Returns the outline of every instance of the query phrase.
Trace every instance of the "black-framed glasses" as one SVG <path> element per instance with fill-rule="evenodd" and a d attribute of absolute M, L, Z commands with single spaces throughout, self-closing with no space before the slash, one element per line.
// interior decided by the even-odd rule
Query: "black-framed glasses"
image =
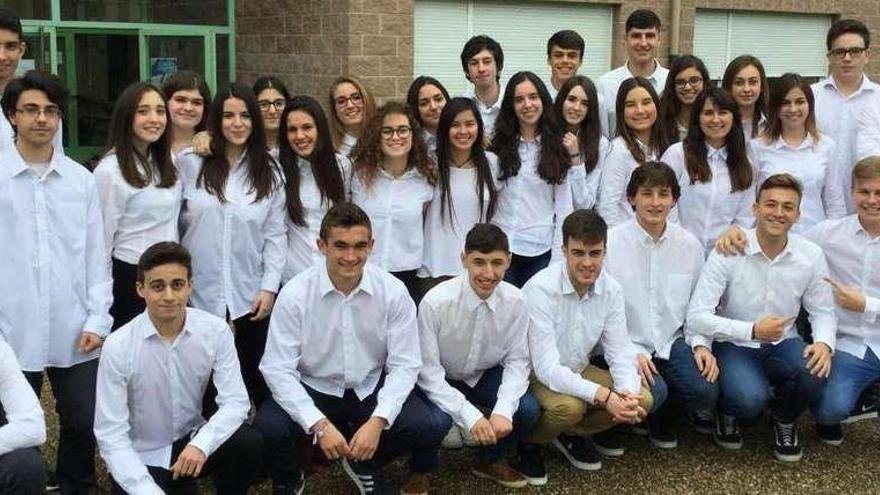
<path fill-rule="evenodd" d="M 864 54 L 867 50 L 867 48 L 861 47 L 853 47 L 849 48 L 836 48 L 829 51 L 828 54 L 834 57 L 840 59 L 844 59 L 848 53 L 851 58 L 857 58 Z"/>
<path fill-rule="evenodd" d="M 687 79 L 674 79 L 674 86 L 679 89 L 683 89 L 687 86 L 691 86 L 693 88 L 699 87 L 704 82 L 702 77 L 695 76 Z"/>
<path fill-rule="evenodd" d="M 56 120 L 61 118 L 62 113 L 59 107 L 55 106 L 41 107 L 34 105 L 26 105 L 21 108 L 15 110 L 18 112 L 23 114 L 29 118 L 37 118 L 41 113 L 47 120 Z"/>
<path fill-rule="evenodd" d="M 380 131 L 382 138 L 387 139 L 392 139 L 395 134 L 402 139 L 408 138 L 411 134 L 412 128 L 408 126 L 400 126 L 395 128 L 393 127 L 382 127 Z"/>
<path fill-rule="evenodd" d="M 337 107 L 343 107 L 349 102 L 356 106 L 361 104 L 363 100 L 362 94 L 358 93 L 353 93 L 348 96 L 340 96 L 335 98 L 334 102 Z"/>
<path fill-rule="evenodd" d="M 260 110 L 264 112 L 269 110 L 270 107 L 275 109 L 275 111 L 280 112 L 284 109 L 286 102 L 284 99 L 277 99 L 275 100 L 259 100 L 258 103 Z"/>

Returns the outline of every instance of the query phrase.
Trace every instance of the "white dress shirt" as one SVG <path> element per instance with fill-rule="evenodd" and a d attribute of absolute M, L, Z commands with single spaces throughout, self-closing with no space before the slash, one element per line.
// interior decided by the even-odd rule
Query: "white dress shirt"
<path fill-rule="evenodd" d="M 626 189 L 633 172 L 643 162 L 638 162 L 631 153 L 622 137 L 617 137 L 611 143 L 610 150 L 605 160 L 600 180 L 597 210 L 610 227 L 635 217 L 633 207 L 628 201 Z M 648 151 L 647 147 L 642 142 L 636 141 L 646 156 L 646 161 L 654 161 L 660 158 Z M 684 170 L 675 164 L 669 163 L 676 177 L 680 181 Z M 674 206 L 669 216 L 669 221 L 676 222 L 678 218 L 678 208 Z"/>
<path fill-rule="evenodd" d="M 856 159 L 860 160 L 866 157 L 880 155 L 880 98 L 875 98 L 868 101 L 863 105 L 857 115 L 857 154 Z"/>
<path fill-rule="evenodd" d="M 285 221 L 287 228 L 287 243 L 286 266 L 281 281 L 285 283 L 297 274 L 317 263 L 323 262 L 324 258 L 316 246 L 322 221 L 325 215 L 332 205 L 329 198 L 323 198 L 316 182 L 311 163 L 301 158 L 298 160 L 299 172 L 299 193 L 306 226 L 295 225 L 291 220 L 285 209 Z M 348 191 L 351 172 L 351 161 L 341 153 L 334 155 L 342 173 L 344 191 Z"/>
<path fill-rule="evenodd" d="M 702 244 L 707 254 L 714 246 L 714 241 L 732 225 L 737 225 L 743 228 L 752 228 L 754 224 L 754 216 L 752 209 L 755 200 L 756 180 L 757 175 L 753 169 L 753 184 L 744 190 L 733 192 L 727 162 L 727 148 L 716 149 L 707 143 L 707 162 L 712 175 L 709 182 L 692 182 L 688 171 L 682 142 L 671 145 L 664 154 L 661 161 L 682 172 L 679 181 L 681 192 L 677 205 L 679 224 L 693 234 Z"/>
<path fill-rule="evenodd" d="M 803 192 L 800 207 L 801 214 L 799 220 L 792 229 L 792 233 L 801 233 L 810 227 L 828 218 L 839 218 L 846 215 L 846 207 L 840 186 L 838 165 L 834 158 L 836 145 L 829 137 L 823 135 L 817 144 L 809 133 L 801 144 L 794 147 L 787 144 L 781 137 L 773 143 L 768 143 L 762 138 L 756 138 L 750 142 L 754 166 L 758 169 L 757 188 L 772 174 L 789 173 L 801 181 Z"/>
<path fill-rule="evenodd" d="M 552 79 L 552 74 L 541 81 L 544 83 L 550 97 L 551 101 L 555 102 L 557 96 L 559 91 L 556 87 L 553 86 Z"/>
<path fill-rule="evenodd" d="M 347 389 L 352 389 L 361 401 L 373 393 L 382 375 L 386 373 L 384 383 L 377 395 L 377 405 L 372 415 L 386 419 L 389 427 L 393 424 L 404 402 L 416 383 L 421 362 L 415 306 L 402 282 L 382 269 L 367 263 L 359 285 L 347 296 L 336 289 L 330 279 L 325 265 L 316 265 L 298 275 L 285 285 L 278 297 L 270 323 L 265 351 L 260 368 L 276 402 L 306 431 L 326 415 L 315 406 L 304 385 L 321 393 L 341 398 Z"/>
<path fill-rule="evenodd" d="M 70 367 L 98 357 L 98 350 L 83 355 L 76 348 L 83 332 L 87 331 L 103 336 L 109 333 L 113 321 L 108 312 L 112 302 L 112 282 L 109 259 L 105 244 L 99 197 L 94 177 L 88 170 L 58 151 L 53 154 L 48 170 L 39 178 L 33 176 L 15 147 L 0 154 L 0 240 L 0 274 L 5 282 L 0 292 L 0 335 L 11 345 L 24 371 L 41 371 L 46 367 Z"/>
<path fill-rule="evenodd" d="M 683 328 L 691 295 L 700 275 L 704 257 L 703 247 L 693 235 L 679 225 L 669 223 L 657 242 L 633 219 L 613 228 L 608 232 L 607 253 L 603 269 L 621 285 L 626 303 L 626 318 L 629 336 L 638 353 L 668 360 L 671 348 L 676 339 L 683 336 Z"/>
<path fill-rule="evenodd" d="M 837 332 L 837 348 L 863 359 L 868 348 L 880 357 L 880 319 L 876 318 L 880 310 L 880 237 L 870 238 L 859 221 L 857 215 L 852 215 L 839 219 L 827 220 L 813 227 L 805 233 L 805 237 L 823 248 L 831 277 L 846 286 L 855 287 L 866 296 L 866 307 L 863 314 L 843 309 L 839 305 L 835 305 L 838 323 Z"/>
<path fill-rule="evenodd" d="M 573 205 L 574 209 L 591 209 L 596 205 L 599 192 L 599 186 L 602 172 L 606 158 L 610 150 L 610 143 L 604 136 L 600 135 L 598 146 L 598 155 L 595 167 L 591 172 L 587 173 L 584 163 L 584 153 L 581 152 L 580 163 L 569 168 L 569 181 L 571 185 Z"/>
<path fill-rule="evenodd" d="M 225 186 L 225 203 L 221 203 L 216 195 L 210 193 L 197 181 L 204 159 L 193 153 L 185 153 L 178 157 L 178 169 L 183 188 L 183 204 L 180 217 L 181 242 L 192 253 L 194 288 L 189 304 L 223 318 L 227 315 L 233 320 L 249 313 L 251 305 L 260 290 L 277 292 L 285 265 L 287 244 L 285 221 L 286 215 L 284 190 L 280 182 L 269 196 L 255 202 L 256 192 L 251 186 L 248 176 L 249 162 L 245 154 L 230 171 Z"/>
<path fill-rule="evenodd" d="M 426 128 L 421 128 L 419 132 L 422 140 L 425 145 L 428 156 L 435 160 L 436 160 L 436 153 L 437 139 L 436 135 L 430 132 Z"/>
<path fill-rule="evenodd" d="M 11 348 L 4 341 L 0 340 L 0 404 L 5 415 L 6 423 L 0 426 L 0 457 L 19 449 L 39 446 L 46 440 L 46 434 L 44 415 L 40 403 L 21 371 L 20 366 Z"/>
<path fill-rule="evenodd" d="M 600 118 L 604 135 L 609 138 L 615 134 L 616 126 L 616 101 L 619 88 L 624 81 L 635 76 L 629 69 L 629 60 L 625 64 L 600 76 L 596 83 L 599 98 Z M 659 97 L 661 96 L 670 70 L 660 65 L 659 61 L 655 59 L 655 71 L 645 78 L 649 81 Z"/>
<path fill-rule="evenodd" d="M 490 105 L 485 104 L 481 99 L 477 97 L 473 87 L 469 87 L 461 96 L 473 100 L 480 114 L 484 128 L 484 138 L 490 142 L 494 134 L 495 122 L 500 112 L 504 89 L 503 87 L 499 87 L 499 94 L 496 102 Z"/>
<path fill-rule="evenodd" d="M 358 173 L 354 173 L 351 183 L 351 200 L 365 211 L 371 220 L 374 245 L 369 261 L 390 272 L 417 270 L 422 264 L 424 233 L 423 219 L 425 205 L 431 201 L 434 193 L 433 188 L 418 170 L 412 167 L 396 178 L 380 168 L 371 187 L 367 187 Z"/>
<path fill-rule="evenodd" d="M 209 457 L 242 425 L 247 416 L 250 405 L 241 375 L 232 332 L 224 320 L 199 309 L 187 308 L 184 328 L 172 343 L 160 335 L 145 311 L 107 338 L 99 365 L 97 379 L 94 432 L 101 454 L 114 480 L 128 493 L 163 493 L 150 477 L 146 465 L 169 469 L 174 442 L 192 433 L 190 443 Z M 217 390 L 216 402 L 219 408 L 206 423 L 202 415 L 203 396 L 211 379 Z"/>
<path fill-rule="evenodd" d="M 568 175 L 562 184 L 550 184 L 540 177 L 537 170 L 541 147 L 541 139 L 539 136 L 529 142 L 519 138 L 518 150 L 521 166 L 517 174 L 504 180 L 504 189 L 498 202 L 498 212 L 493 220 L 508 236 L 511 252 L 517 255 L 531 257 L 541 255 L 551 250 L 551 259 L 555 260 L 561 256 L 562 235 L 561 230 L 563 221 L 573 209 L 570 185 Z"/>
<path fill-rule="evenodd" d="M 346 132 L 343 136 L 343 139 L 341 143 L 337 152 L 342 155 L 348 157 L 350 156 L 353 149 L 356 145 L 359 139 L 353 135 Z"/>
<path fill-rule="evenodd" d="M 455 276 L 463 271 L 460 256 L 464 249 L 466 235 L 476 223 L 485 222 L 490 199 L 488 189 L 484 187 L 483 194 L 483 207 L 481 211 L 476 191 L 477 185 L 477 171 L 475 167 L 463 168 L 451 166 L 449 172 L 450 204 L 445 204 L 445 210 L 441 217 L 441 204 L 443 192 L 438 186 L 428 208 L 424 223 L 424 240 L 423 263 L 417 275 L 425 277 Z M 493 181 L 497 192 L 495 213 L 497 217 L 499 209 L 499 199 L 505 183 L 497 181 L 499 174 L 496 155 L 486 152 L 491 174 L 489 179 Z"/>
<path fill-rule="evenodd" d="M 565 260 L 551 265 L 539 272 L 526 283 L 523 290 L 527 298 L 530 315 L 529 344 L 534 371 L 539 381 L 556 392 L 574 396 L 590 403 L 594 402 L 599 385 L 581 377 L 582 371 L 590 364 L 589 359 L 594 348 L 601 343 L 613 379 L 614 390 L 632 394 L 640 393 L 640 380 L 636 364 L 636 351 L 627 333 L 624 296 L 620 285 L 609 275 L 602 272 L 593 287 L 582 297 L 577 294 L 570 280 Z"/>
<path fill-rule="evenodd" d="M 786 248 L 772 260 L 768 259 L 759 246 L 755 229 L 746 231 L 747 242 L 746 255 L 726 257 L 714 251 L 709 255 L 692 298 L 687 317 L 687 331 L 692 337 L 692 345 L 710 346 L 712 341 L 727 341 L 743 347 L 759 348 L 762 342 L 751 338 L 754 323 L 767 316 L 788 317 L 797 316 L 802 306 L 808 312 L 814 340 L 826 343 L 833 351 L 837 326 L 831 287 L 823 278 L 828 276 L 828 267 L 820 247 L 797 235 L 789 234 Z M 782 338 L 772 344 L 798 336 L 792 320 L 785 328 Z"/>
<path fill-rule="evenodd" d="M 841 191 L 849 213 L 855 212 L 849 193 L 852 187 L 851 176 L 851 169 L 857 161 L 858 151 L 858 120 L 860 111 L 872 102 L 880 102 L 880 86 L 864 75 L 858 89 L 849 96 L 844 96 L 839 92 L 834 77 L 830 76 L 824 80 L 811 85 L 815 100 L 815 115 L 817 124 L 821 133 L 828 136 L 837 143 L 835 161 L 840 168 L 839 179 Z"/>
<path fill-rule="evenodd" d="M 503 369 L 501 384 L 497 392 L 497 401 L 492 412 L 512 421 L 521 397 L 527 391 L 530 366 L 528 339 L 529 314 L 522 291 L 502 280 L 487 300 L 480 299 L 471 286 L 466 273 L 436 286 L 426 294 L 419 305 L 418 318 L 422 360 L 423 364 L 419 373 L 418 385 L 439 408 L 451 416 L 456 423 L 469 431 L 483 415 L 479 409 L 468 401 L 462 393 L 445 380 L 461 381 L 472 387 L 476 386 L 485 371 L 500 365 Z"/>
<path fill-rule="evenodd" d="M 155 165 L 151 163 L 154 181 L 142 188 L 137 188 L 129 184 L 123 177 L 115 152 L 112 151 L 101 159 L 94 171 L 102 208 L 106 246 L 112 257 L 129 264 L 136 265 L 144 251 L 155 243 L 165 241 L 179 241 L 178 222 L 182 198 L 181 180 L 177 179 L 172 187 L 164 188 L 157 187 L 161 178 Z M 144 172 L 144 164 L 138 163 L 140 173 Z"/>

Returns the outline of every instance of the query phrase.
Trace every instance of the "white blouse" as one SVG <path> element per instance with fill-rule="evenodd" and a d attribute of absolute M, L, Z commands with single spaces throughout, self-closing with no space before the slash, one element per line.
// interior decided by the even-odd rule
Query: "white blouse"
<path fill-rule="evenodd" d="M 152 169 L 154 181 L 142 188 L 131 186 L 123 177 L 115 151 L 111 151 L 101 159 L 94 171 L 101 203 L 106 246 L 112 257 L 129 264 L 136 265 L 144 251 L 155 243 L 166 241 L 178 242 L 178 219 L 181 207 L 182 193 L 181 181 L 177 179 L 172 187 L 159 188 L 160 177 L 158 169 L 152 161 L 149 165 Z M 145 170 L 144 164 L 138 162 L 138 170 L 143 174 Z"/>
<path fill-rule="evenodd" d="M 594 207 L 597 202 L 602 171 L 606 157 L 610 150 L 610 143 L 604 136 L 600 135 L 599 143 L 598 158 L 594 169 L 588 174 L 584 166 L 584 155 L 582 152 L 579 165 L 572 166 L 569 170 L 569 181 L 571 185 L 573 205 L 574 209 L 589 209 Z"/>

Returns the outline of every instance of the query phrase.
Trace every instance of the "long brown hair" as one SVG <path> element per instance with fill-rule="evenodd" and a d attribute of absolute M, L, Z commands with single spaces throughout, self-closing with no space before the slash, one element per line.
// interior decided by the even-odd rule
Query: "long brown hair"
<path fill-rule="evenodd" d="M 647 79 L 640 77 L 634 77 L 625 80 L 619 88 L 616 100 L 616 136 L 622 137 L 630 153 L 637 162 L 644 162 L 647 158 L 638 143 L 638 139 L 626 123 L 624 116 L 626 99 L 630 91 L 639 87 L 644 88 L 652 99 L 655 106 L 657 118 L 651 128 L 649 143 L 645 143 L 655 156 L 660 156 L 664 152 L 668 145 L 661 129 L 660 117 L 660 103 L 656 92 L 651 84 Z"/>
<path fill-rule="evenodd" d="M 353 76 L 343 76 L 338 78 L 331 84 L 328 94 L 328 110 L 331 117 L 329 121 L 332 139 L 335 149 L 339 149 L 343 141 L 346 132 L 336 113 L 336 103 L 334 97 L 335 90 L 340 84 L 347 83 L 352 84 L 358 91 L 361 95 L 363 103 L 363 127 L 373 117 L 376 111 L 376 107 L 374 98 L 372 94 L 361 80 Z"/>
<path fill-rule="evenodd" d="M 762 135 L 766 142 L 773 142 L 779 139 L 782 134 L 781 112 L 785 99 L 790 91 L 797 88 L 803 92 L 808 104 L 808 113 L 805 123 L 806 132 L 812 137 L 815 143 L 819 141 L 820 135 L 815 118 L 815 98 L 809 83 L 797 73 L 786 73 L 781 76 L 771 88 L 767 120 L 767 124 Z"/>
<path fill-rule="evenodd" d="M 751 137 L 757 137 L 760 130 L 760 124 L 761 118 L 765 116 L 768 108 L 768 85 L 765 70 L 762 64 L 758 58 L 751 55 L 741 55 L 732 60 L 727 66 L 724 73 L 722 81 L 722 88 L 731 93 L 737 76 L 740 71 L 749 66 L 755 67 L 759 74 L 761 89 L 758 97 L 756 101 L 751 123 L 752 124 Z"/>

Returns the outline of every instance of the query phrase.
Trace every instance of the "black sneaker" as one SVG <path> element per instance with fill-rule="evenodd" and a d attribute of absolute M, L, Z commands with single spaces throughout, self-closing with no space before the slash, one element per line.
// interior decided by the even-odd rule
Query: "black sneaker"
<path fill-rule="evenodd" d="M 606 457 L 621 457 L 625 452 L 625 450 L 616 427 L 592 435 L 592 442 L 596 450 Z"/>
<path fill-rule="evenodd" d="M 774 454 L 777 460 L 785 462 L 796 462 L 801 459 L 803 452 L 799 439 L 799 435 L 797 423 L 784 423 L 772 418 L 772 423 L 774 438 Z"/>
<path fill-rule="evenodd" d="M 720 447 L 731 450 L 737 450 L 741 448 L 743 443 L 742 435 L 738 421 L 736 417 L 723 414 L 719 411 L 716 416 L 715 424 L 713 430 L 713 437 L 716 444 Z"/>
<path fill-rule="evenodd" d="M 299 479 L 293 482 L 283 484 L 273 483 L 272 491 L 273 495 L 302 495 L 304 490 L 305 482 L 304 475 L 300 473 Z"/>
<path fill-rule="evenodd" d="M 520 444 L 518 451 L 518 455 L 510 462 L 510 466 L 524 477 L 525 477 L 529 485 L 536 486 L 542 486 L 546 484 L 548 480 L 546 470 L 544 464 L 542 450 L 542 446 L 535 444 Z"/>
<path fill-rule="evenodd" d="M 649 416 L 647 422 L 649 432 L 648 437 L 651 444 L 660 449 L 673 449 L 677 448 L 677 437 L 670 421 L 662 421 L 660 418 Z"/>
<path fill-rule="evenodd" d="M 701 434 L 708 435 L 712 435 L 714 427 L 714 418 L 712 412 L 709 410 L 698 410 L 686 413 L 686 419 L 692 424 L 695 431 Z"/>
<path fill-rule="evenodd" d="M 564 435 L 559 435 L 552 443 L 568 460 L 573 466 L 579 469 L 593 471 L 601 469 L 602 465 L 600 455 L 590 440 L 581 437 Z"/>
<path fill-rule="evenodd" d="M 834 446 L 838 446 L 842 444 L 843 440 L 843 432 L 840 423 L 829 425 L 824 425 L 816 423 L 816 429 L 817 435 L 823 443 Z"/>
<path fill-rule="evenodd" d="M 848 424 L 867 419 L 877 418 L 880 410 L 880 380 L 868 386 L 861 394 L 849 417 L 843 420 L 841 423 Z"/>
<path fill-rule="evenodd" d="M 391 487 L 385 479 L 381 470 L 370 467 L 361 462 L 353 461 L 343 458 L 342 463 L 345 472 L 349 477 L 361 495 L 389 495 L 397 493 Z"/>
<path fill-rule="evenodd" d="M 47 468 L 47 480 L 45 488 L 45 492 L 55 492 L 60 490 L 60 486 L 57 479 L 57 475 L 55 471 Z"/>

